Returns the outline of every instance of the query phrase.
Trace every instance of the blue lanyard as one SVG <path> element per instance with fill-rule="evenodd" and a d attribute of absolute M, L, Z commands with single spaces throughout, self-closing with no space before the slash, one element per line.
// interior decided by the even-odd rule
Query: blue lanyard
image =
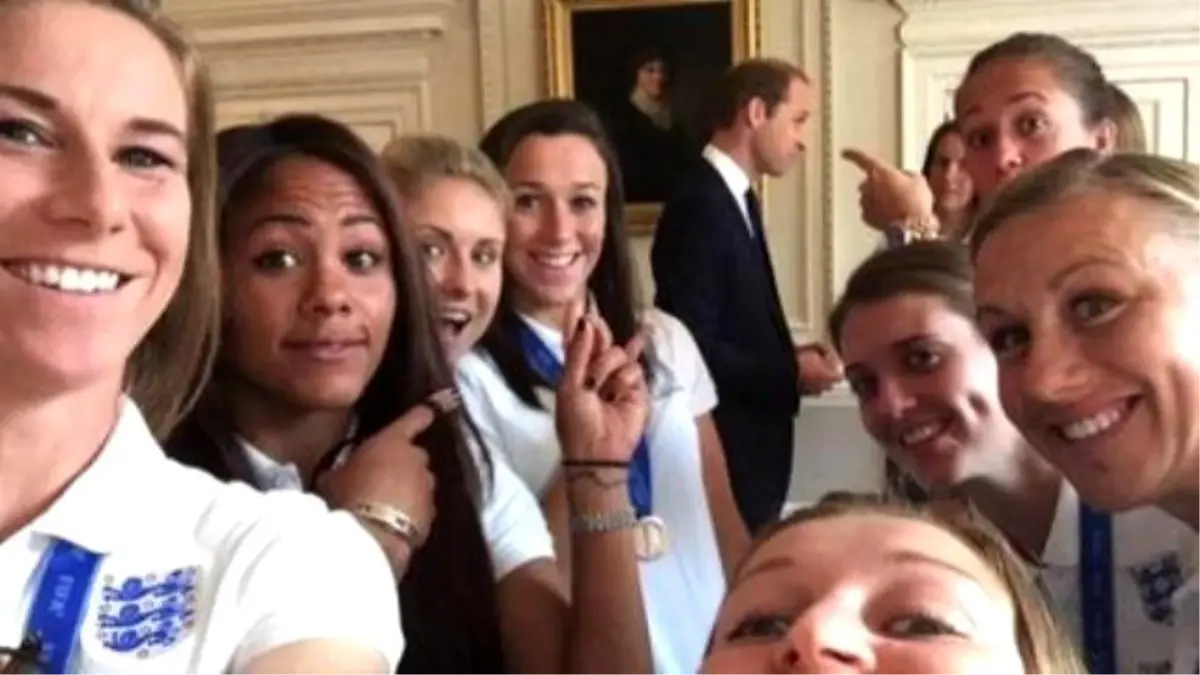
<path fill-rule="evenodd" d="M 26 633 L 38 641 L 40 650 L 37 660 L 39 668 L 45 673 L 69 673 L 72 666 L 80 629 L 87 607 L 86 601 L 89 596 L 102 556 L 62 540 L 54 539 L 43 558 L 41 573 L 26 626 Z"/>
<path fill-rule="evenodd" d="M 640 438 L 632 457 L 629 475 L 629 494 L 636 513 L 640 519 L 653 513 L 653 499 L 651 477 L 651 465 L 646 436 Z M 518 338 L 529 365 L 541 377 L 552 385 L 557 385 L 563 370 L 563 365 L 546 344 L 522 321 L 518 319 Z"/>
<path fill-rule="evenodd" d="M 1108 674 L 1117 673 L 1114 615 L 1114 602 L 1112 550 L 1112 528 L 1111 517 L 1081 504 L 1079 520 L 1080 538 L 1080 585 L 1082 604 L 1083 640 L 1089 672 L 1095 674 Z"/>

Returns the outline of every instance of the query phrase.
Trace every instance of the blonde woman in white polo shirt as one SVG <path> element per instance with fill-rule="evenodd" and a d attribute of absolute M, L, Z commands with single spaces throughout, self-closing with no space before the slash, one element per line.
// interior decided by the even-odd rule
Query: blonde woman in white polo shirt
<path fill-rule="evenodd" d="M 585 105 L 574 101 L 550 100 L 527 105 L 504 116 L 485 136 L 480 146 L 499 167 L 513 193 L 504 258 L 505 281 L 497 316 L 476 351 L 460 359 L 459 378 L 465 401 L 490 450 L 503 453 L 541 502 L 556 541 L 558 557 L 576 593 L 595 588 L 608 624 L 627 648 L 608 650 L 609 671 L 695 672 L 725 586 L 725 574 L 743 553 L 749 540 L 734 506 L 719 442 L 708 414 L 717 402 L 713 385 L 693 340 L 680 322 L 658 311 L 648 312 L 643 329 L 637 321 L 617 164 L 597 118 Z M 604 327 L 604 341 L 624 346 L 642 329 L 648 345 L 641 361 L 652 400 L 643 440 L 628 461 L 596 463 L 586 458 L 555 423 L 555 385 L 564 360 L 563 336 L 584 312 Z M 619 547 L 631 539 L 639 545 L 626 556 Z"/>
<path fill-rule="evenodd" d="M 1081 546 L 1096 559 L 1119 553 L 1116 521 L 1134 509 L 1155 507 L 1195 533 L 1200 509 L 1200 277 L 1197 242 L 1200 237 L 1200 170 L 1193 164 L 1151 155 L 1122 154 L 1112 156 L 1076 149 L 1013 181 L 979 216 L 972 245 L 979 328 L 997 354 L 1000 398 L 1009 416 L 1033 446 L 1070 481 L 1096 516 L 1080 523 L 1089 537 Z M 1175 634 L 1173 658 L 1163 664 L 1167 672 L 1195 672 L 1200 665 L 1197 635 L 1198 548 L 1193 538 L 1183 556 L 1136 572 L 1143 599 Z M 1099 608 L 1092 614 L 1108 633 L 1114 632 L 1103 594 L 1113 583 L 1100 574 L 1082 600 Z M 1113 660 L 1106 639 L 1085 644 L 1092 660 Z M 1115 513 L 1112 525 L 1104 512 Z"/>
<path fill-rule="evenodd" d="M 331 514 L 316 500 L 296 495 L 267 498 L 242 487 L 230 486 L 166 460 L 153 434 L 167 432 L 187 407 L 211 359 L 217 325 L 215 251 L 211 218 L 214 177 L 211 92 L 203 67 L 174 27 L 136 4 L 119 0 L 25 0 L 0 4 L 0 317 L 0 643 L 0 667 L 47 672 L 391 672 L 403 648 L 388 563 L 371 537 L 348 514 Z"/>

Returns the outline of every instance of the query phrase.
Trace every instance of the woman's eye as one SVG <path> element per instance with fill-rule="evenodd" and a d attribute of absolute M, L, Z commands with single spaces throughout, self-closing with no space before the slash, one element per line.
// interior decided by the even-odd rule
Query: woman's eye
<path fill-rule="evenodd" d="M 1090 323 L 1107 318 L 1119 303 L 1114 299 L 1102 294 L 1091 293 L 1079 296 L 1073 299 L 1070 304 L 1070 313 L 1076 319 L 1085 323 Z"/>
<path fill-rule="evenodd" d="M 787 633 L 792 623 L 783 617 L 769 616 L 753 616 L 745 619 L 729 632 L 726 639 L 730 641 L 745 639 L 779 637 Z"/>
<path fill-rule="evenodd" d="M 906 355 L 905 360 L 907 367 L 916 372 L 928 372 L 934 370 L 941 364 L 942 360 L 941 355 L 929 349 L 913 349 Z"/>
<path fill-rule="evenodd" d="M 446 252 L 444 247 L 437 243 L 427 242 L 420 245 L 420 249 L 423 259 L 427 262 L 433 262 L 443 257 Z"/>
<path fill-rule="evenodd" d="M 1038 114 L 1036 115 L 1031 114 L 1019 118 L 1017 122 L 1017 128 L 1021 135 L 1030 136 L 1040 133 L 1049 127 L 1049 120 L 1043 115 Z"/>
<path fill-rule="evenodd" d="M 573 197 L 570 201 L 570 207 L 573 212 L 589 211 L 593 209 L 598 205 L 598 201 L 594 198 L 590 196 L 580 196 L 578 197 Z"/>
<path fill-rule="evenodd" d="M 514 195 L 514 199 L 513 204 L 516 209 L 522 211 L 527 211 L 531 209 L 536 205 L 537 199 L 535 195 L 528 193 Z"/>
<path fill-rule="evenodd" d="M 0 140 L 14 145 L 27 146 L 49 145 L 46 134 L 33 123 L 17 119 L 0 120 Z"/>
<path fill-rule="evenodd" d="M 946 622 L 931 615 L 920 613 L 916 613 L 898 617 L 887 622 L 884 627 L 885 633 L 902 637 L 931 637 L 947 635 L 961 635 L 961 632 Z"/>
<path fill-rule="evenodd" d="M 363 250 L 357 250 L 349 253 L 344 257 L 347 264 L 351 269 L 360 270 L 370 269 L 378 266 L 382 260 L 382 256 L 371 251 Z"/>
<path fill-rule="evenodd" d="M 963 135 L 965 145 L 969 148 L 976 149 L 984 149 L 990 144 L 992 135 L 989 131 L 983 130 L 977 130 L 968 132 Z"/>
<path fill-rule="evenodd" d="M 296 267 L 299 263 L 298 257 L 286 251 L 280 250 L 266 252 L 256 256 L 253 260 L 254 265 L 260 269 L 270 271 L 278 271 Z"/>
<path fill-rule="evenodd" d="M 160 167 L 175 168 L 175 162 L 159 152 L 143 147 L 132 147 L 121 150 L 118 154 L 118 159 L 123 165 L 137 169 L 152 169 Z"/>
<path fill-rule="evenodd" d="M 1016 327 L 995 329 L 988 336 L 988 342 L 998 359 L 1002 359 L 1014 356 L 1027 345 L 1029 338 L 1027 329 Z"/>
<path fill-rule="evenodd" d="M 485 268 L 490 267 L 498 261 L 499 257 L 499 253 L 494 249 L 488 248 L 480 250 L 474 252 L 473 258 L 476 265 L 481 268 Z"/>

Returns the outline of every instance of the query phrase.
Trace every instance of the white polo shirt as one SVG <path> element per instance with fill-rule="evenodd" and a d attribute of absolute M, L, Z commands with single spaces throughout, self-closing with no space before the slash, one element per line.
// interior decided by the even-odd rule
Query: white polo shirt
<path fill-rule="evenodd" d="M 1200 552 L 1200 537 L 1185 524 L 1156 507 L 1146 507 L 1112 515 L 1114 609 L 1117 673 L 1195 673 L 1200 665 L 1197 632 L 1200 627 L 1196 604 L 1197 557 Z M 1082 644 L 1083 626 L 1080 587 L 1080 562 L 1079 501 L 1076 492 L 1067 484 L 1061 491 L 1053 524 L 1043 556 L 1044 567 L 1039 573 L 1063 620 L 1078 644 Z"/>
<path fill-rule="evenodd" d="M 483 531 L 491 554 L 494 578 L 498 582 L 511 572 L 530 562 L 541 559 L 554 560 L 553 542 L 544 517 L 533 495 L 516 474 L 502 454 L 493 452 L 490 458 L 492 464 L 491 481 L 483 480 L 484 496 L 481 517 Z M 281 464 L 247 442 L 240 440 L 258 482 L 273 489 L 298 491 L 303 489 L 303 480 L 295 464 Z M 482 478 L 488 477 L 473 436 L 468 434 L 469 443 Z"/>
<path fill-rule="evenodd" d="M 639 562 L 641 588 L 656 673 L 696 673 L 726 586 L 702 472 L 699 437 L 694 418 L 709 413 L 717 404 L 716 390 L 691 333 L 676 319 L 656 309 L 646 312 L 656 357 L 650 416 L 646 429 L 650 452 L 654 511 L 666 524 L 669 546 L 666 554 L 656 560 Z M 518 475 L 539 497 L 544 495 L 560 465 L 561 449 L 555 429 L 553 391 L 539 388 L 537 394 L 545 409 L 529 407 L 510 390 L 490 358 L 474 351 L 458 361 L 458 380 L 464 401 L 488 448 L 507 457 Z M 532 321 L 528 323 L 558 358 L 563 359 L 561 333 Z"/>
<path fill-rule="evenodd" d="M 124 400 L 116 426 L 96 459 L 41 516 L 0 544 L 0 645 L 14 647 L 21 642 L 40 577 L 40 564 L 53 539 L 62 539 L 103 555 L 85 607 L 74 672 L 221 673 L 242 670 L 256 657 L 278 647 L 306 640 L 329 639 L 355 643 L 377 651 L 393 670 L 404 650 L 397 596 L 388 562 L 373 538 L 347 513 L 331 512 L 316 498 L 298 494 L 265 495 L 241 484 L 226 484 L 166 458 L 133 402 Z"/>

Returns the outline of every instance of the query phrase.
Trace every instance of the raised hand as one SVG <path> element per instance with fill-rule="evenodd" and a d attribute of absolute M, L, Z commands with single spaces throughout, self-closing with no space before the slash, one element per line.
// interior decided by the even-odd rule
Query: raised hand
<path fill-rule="evenodd" d="M 842 364 L 836 353 L 826 345 L 819 343 L 810 343 L 796 347 L 796 358 L 799 371 L 799 385 L 802 395 L 821 395 L 843 380 L 844 376 Z"/>
<path fill-rule="evenodd" d="M 932 219 L 934 202 L 933 194 L 925 178 L 919 174 L 903 171 L 875 156 L 857 148 L 847 148 L 841 156 L 864 172 L 864 179 L 859 185 L 862 220 L 883 233 L 899 225 L 908 226 L 918 237 L 936 236 L 936 221 Z"/>
<path fill-rule="evenodd" d="M 640 333 L 623 346 L 614 344 L 610 330 L 600 316 L 580 313 L 569 318 L 569 328 L 565 333 L 565 363 L 556 398 L 556 424 L 565 459 L 625 462 L 629 461 L 643 432 L 649 413 L 649 397 L 643 371 L 638 360 L 644 347 L 645 337 Z"/>

